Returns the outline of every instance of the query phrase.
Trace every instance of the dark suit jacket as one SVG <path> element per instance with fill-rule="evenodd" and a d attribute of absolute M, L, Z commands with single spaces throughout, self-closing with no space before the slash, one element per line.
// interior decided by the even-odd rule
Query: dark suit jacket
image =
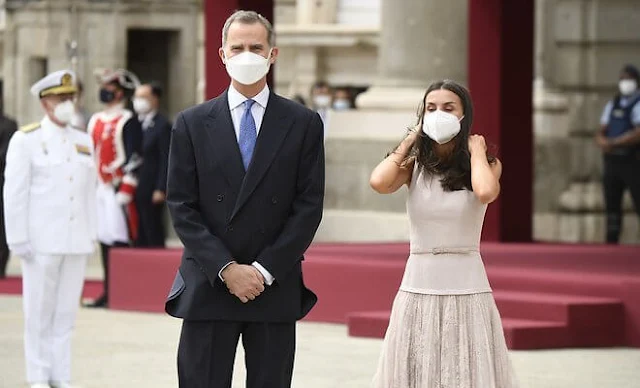
<path fill-rule="evenodd" d="M 180 267 L 166 303 L 166 311 L 173 316 L 191 320 L 218 320 L 288 322 L 303 318 L 317 301 L 316 296 L 304 286 L 301 268 L 304 253 L 312 241 L 322 217 L 324 192 L 324 160 L 323 127 L 319 116 L 303 106 L 271 93 L 257 140 L 251 164 L 245 174 L 225 92 L 216 98 L 180 113 L 172 130 L 169 164 L 167 202 L 176 232 L 185 247 Z M 228 290 L 218 276 L 219 271 L 231 260 L 250 265 L 255 259 L 275 277 L 275 282 L 253 301 L 244 304 Z"/>
<path fill-rule="evenodd" d="M 157 190 L 166 192 L 167 176 L 167 168 L 169 148 L 171 132 L 171 125 L 167 118 L 159 113 L 156 113 L 147 129 L 143 130 L 142 145 L 142 151 L 143 163 L 138 172 L 138 184 L 136 193 L 136 197 L 143 201 L 151 202 L 152 193 Z"/>

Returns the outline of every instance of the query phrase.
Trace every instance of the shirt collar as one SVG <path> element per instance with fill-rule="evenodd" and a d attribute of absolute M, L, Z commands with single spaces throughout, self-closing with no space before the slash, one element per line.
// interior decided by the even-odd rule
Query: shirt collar
<path fill-rule="evenodd" d="M 234 88 L 231 84 L 228 91 L 228 97 L 229 109 L 232 110 L 236 108 L 245 102 L 248 98 L 243 95 Z M 252 98 L 257 104 L 266 109 L 269 97 L 270 91 L 268 85 L 265 86 L 257 95 Z"/>
<path fill-rule="evenodd" d="M 151 111 L 145 114 L 138 115 L 138 118 L 141 123 L 146 121 L 150 121 L 153 120 L 157 113 L 156 109 Z"/>

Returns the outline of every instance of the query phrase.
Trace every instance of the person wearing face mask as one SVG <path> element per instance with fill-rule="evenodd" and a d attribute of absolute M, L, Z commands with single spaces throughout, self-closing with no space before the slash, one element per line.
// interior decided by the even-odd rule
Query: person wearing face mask
<path fill-rule="evenodd" d="M 167 118 L 158 111 L 162 90 L 157 83 L 149 83 L 137 87 L 134 95 L 133 106 L 139 120 L 142 124 L 143 134 L 143 158 L 144 162 L 140 168 L 138 175 L 138 185 L 135 195 L 135 201 L 139 216 L 138 238 L 136 242 L 136 247 L 151 247 L 160 248 L 165 246 L 165 236 L 163 215 L 166 187 L 167 167 L 171 130 L 171 124 Z"/>
<path fill-rule="evenodd" d="M 332 91 L 330 87 L 326 82 L 322 81 L 318 81 L 313 85 L 311 90 L 312 106 L 315 111 L 319 114 L 326 128 L 326 121 L 328 112 L 332 105 L 333 96 L 332 95 Z"/>
<path fill-rule="evenodd" d="M 640 91 L 638 87 L 640 80 L 640 72 L 634 65 L 625 65 L 621 71 L 618 86 L 619 92 L 605 107 L 601 117 L 601 127 L 596 136 L 596 142 L 603 152 L 603 184 L 606 214 L 606 243 L 616 244 L 619 242 L 623 219 L 622 202 L 624 193 L 628 188 L 631 194 L 636 212 L 640 219 Z"/>
<path fill-rule="evenodd" d="M 335 92 L 332 106 L 333 110 L 339 111 L 343 110 L 347 110 L 351 109 L 352 105 L 351 100 L 352 102 L 351 96 L 348 90 L 343 88 L 338 88 Z"/>
<path fill-rule="evenodd" d="M 377 388 L 400 387 L 419 387 L 514 388 L 518 386 L 509 360 L 500 316 L 495 304 L 479 250 L 479 244 L 486 208 L 500 193 L 501 161 L 488 153 L 484 137 L 470 134 L 473 117 L 472 101 L 468 90 L 453 81 L 446 80 L 433 83 L 426 91 L 418 112 L 418 122 L 396 149 L 387 156 L 372 172 L 369 183 L 377 193 L 390 194 L 408 185 L 407 211 L 410 221 L 410 251 L 400 289 L 393 304 L 390 320 L 372 387 Z"/>
<path fill-rule="evenodd" d="M 183 319 L 178 351 L 178 379 L 180 388 L 227 388 L 231 386 L 235 354 L 240 336 L 245 352 L 247 388 L 291 388 L 295 351 L 296 321 L 304 317 L 316 303 L 317 297 L 304 286 L 301 263 L 322 218 L 324 190 L 324 154 L 322 121 L 317 113 L 271 91 L 267 84 L 267 74 L 278 55 L 273 28 L 267 19 L 253 11 L 236 11 L 224 23 L 219 54 L 231 79 L 230 86 L 220 96 L 179 113 L 173 128 L 168 171 L 167 202 L 175 230 L 184 245 L 182 260 L 165 305 L 168 314 Z"/>
<path fill-rule="evenodd" d="M 48 75 L 32 86 L 31 93 L 39 99 L 46 116 L 39 122 L 22 127 L 12 138 L 8 147 L 3 198 L 7 241 L 12 252 L 21 257 L 23 286 L 24 331 L 27 382 L 34 388 L 71 388 L 71 336 L 82 290 L 87 259 L 94 251 L 97 234 L 95 193 L 97 180 L 91 136 L 70 126 L 75 110 L 73 100 L 76 90 L 74 73 L 68 70 L 61 70 Z"/>
<path fill-rule="evenodd" d="M 113 71 L 107 69 L 97 75 L 101 85 L 99 98 L 106 108 L 91 117 L 88 126 L 88 133 L 94 141 L 98 174 L 97 200 L 98 206 L 98 237 L 101 247 L 101 254 L 104 273 L 104 293 L 87 307 L 108 307 L 109 275 L 109 249 L 115 246 L 127 246 L 137 239 L 138 225 L 138 214 L 134 199 L 136 189 L 138 185 L 138 171 L 142 163 L 142 131 L 140 123 L 134 113 L 124 107 L 131 94 L 140 83 L 134 73 L 121 69 Z"/>

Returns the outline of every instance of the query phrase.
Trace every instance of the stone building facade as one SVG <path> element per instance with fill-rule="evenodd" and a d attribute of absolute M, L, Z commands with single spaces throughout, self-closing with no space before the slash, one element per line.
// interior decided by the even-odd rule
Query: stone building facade
<path fill-rule="evenodd" d="M 323 79 L 334 85 L 372 86 L 357 99 L 359 112 L 335 113 L 328 126 L 327 151 L 327 223 L 332 226 L 351 225 L 344 230 L 336 228 L 342 235 L 366 225 L 376 225 L 373 239 L 404 239 L 407 233 L 403 194 L 381 198 L 367 189 L 367 175 L 386 149 L 392 147 L 415 117 L 413 113 L 427 79 L 451 78 L 466 82 L 467 0 L 435 1 L 413 0 L 276 0 L 276 25 L 279 45 L 285 48 L 277 69 L 276 79 L 279 91 L 306 95 L 313 81 Z M 534 239 L 542 241 L 585 242 L 602 242 L 605 236 L 601 176 L 601 155 L 593 141 L 603 107 L 616 91 L 619 71 L 624 63 L 640 64 L 640 36 L 636 27 L 640 21 L 640 9 L 635 0 L 535 0 L 536 18 L 534 100 L 535 164 L 534 199 Z M 627 194 L 622 242 L 640 244 L 640 226 Z M 323 228 L 320 235 L 332 240 L 331 228 Z"/>
<path fill-rule="evenodd" d="M 96 68 L 128 68 L 138 75 L 142 82 L 153 80 L 158 81 L 165 86 L 164 110 L 171 115 L 190 105 L 202 100 L 204 48 L 202 29 L 202 0 L 4 0 L 6 20 L 2 42 L 4 47 L 2 54 L 4 94 L 6 111 L 21 123 L 27 123 L 41 118 L 40 107 L 29 93 L 29 85 L 48 72 L 64 68 L 74 68 L 84 85 L 84 105 L 90 113 L 100 109 L 98 98 L 98 87 L 93 74 Z"/>
<path fill-rule="evenodd" d="M 414 123 L 416 106 L 426 85 L 433 79 L 451 78 L 467 82 L 467 0 L 274 0 L 274 23 L 281 52 L 275 71 L 275 88 L 280 94 L 308 96 L 311 85 L 321 79 L 333 85 L 369 89 L 357 97 L 358 110 L 331 113 L 327 126 L 327 188 L 325 216 L 318 240 L 405 240 L 409 233 L 404 207 L 404 193 L 388 196 L 375 195 L 368 187 L 368 174 L 384 154 L 401 138 L 406 127 Z M 640 8 L 635 0 L 535 0 L 536 16 L 534 119 L 535 127 L 534 238 L 542 241 L 597 242 L 604 240 L 604 221 L 600 179 L 601 171 L 600 154 L 592 140 L 602 108 L 615 91 L 619 68 L 628 62 L 640 65 Z M 130 67 L 145 81 L 154 78 L 166 83 L 166 111 L 171 115 L 203 99 L 204 82 L 203 7 L 205 0 L 3 0 L 7 16 L 0 15 L 2 70 L 6 111 L 24 124 L 39 118 L 41 111 L 28 92 L 29 85 L 47 71 L 74 65 L 85 84 L 85 104 L 90 112 L 98 109 L 97 88 L 91 72 L 97 67 Z M 640 226 L 628 199 L 623 242 L 640 243 Z M 74 64 L 66 43 L 77 41 L 76 60 Z M 365 225 L 368 231 L 364 236 L 360 231 Z"/>

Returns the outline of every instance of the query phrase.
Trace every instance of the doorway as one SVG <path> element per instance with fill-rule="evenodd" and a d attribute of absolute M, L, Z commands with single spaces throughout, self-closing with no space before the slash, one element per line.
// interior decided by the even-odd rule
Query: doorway
<path fill-rule="evenodd" d="M 177 46 L 179 39 L 179 31 L 167 30 L 145 29 L 129 29 L 127 33 L 127 69 L 135 73 L 139 78 L 142 83 L 154 81 L 160 84 L 163 90 L 163 94 L 160 103 L 160 110 L 169 117 L 176 113 L 171 111 L 171 107 L 176 105 L 172 103 L 171 85 L 176 84 L 176 80 L 171 79 L 171 69 L 175 67 L 175 62 L 177 59 Z"/>

